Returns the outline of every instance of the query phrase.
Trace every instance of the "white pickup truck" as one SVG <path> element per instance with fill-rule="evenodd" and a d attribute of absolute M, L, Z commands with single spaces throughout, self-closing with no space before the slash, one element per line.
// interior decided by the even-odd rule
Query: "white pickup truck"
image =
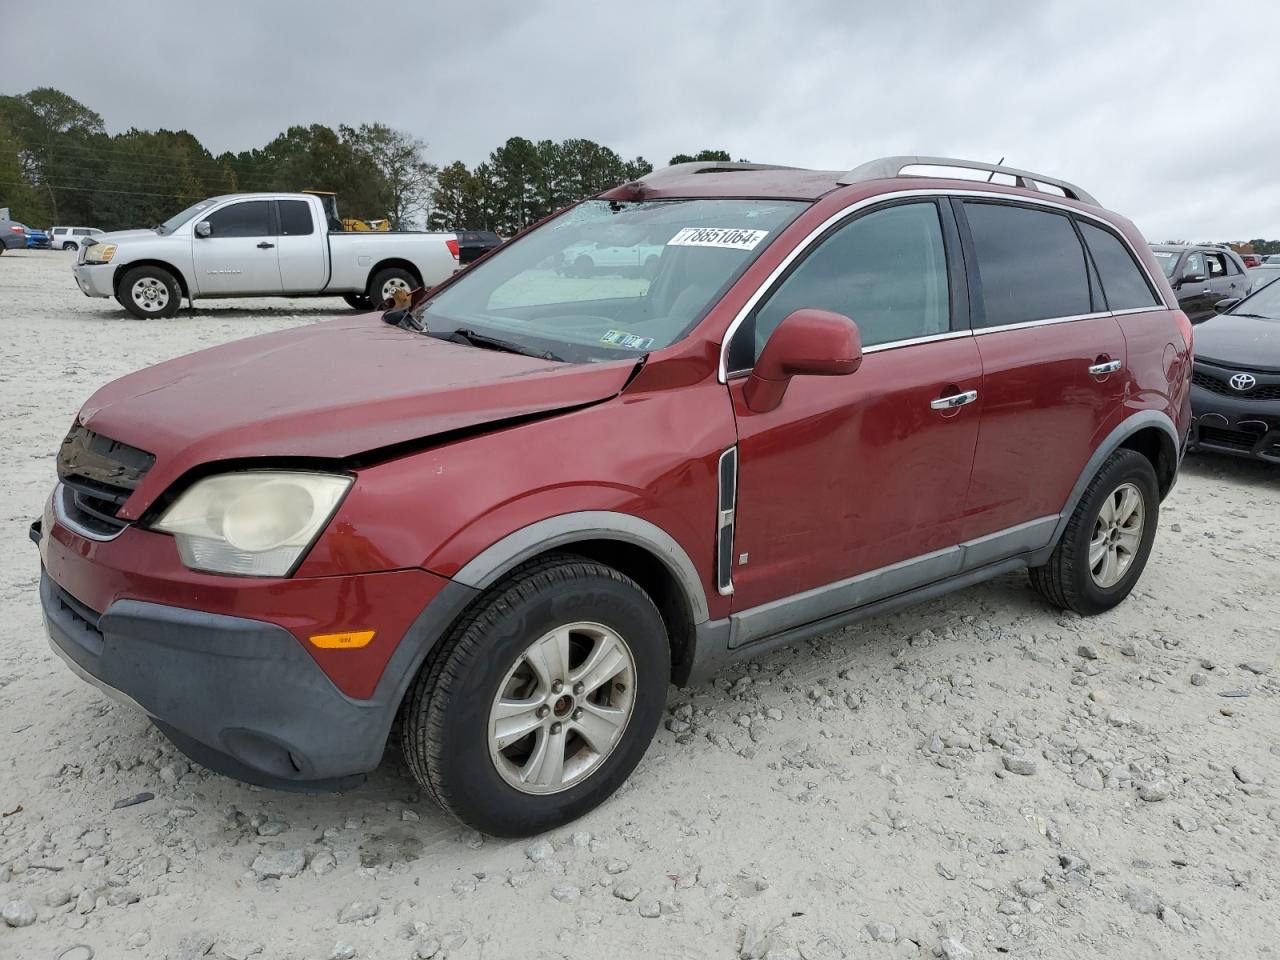
<path fill-rule="evenodd" d="M 193 205 L 153 229 L 120 231 L 96 236 L 93 244 L 81 246 L 73 272 L 85 296 L 115 299 L 138 318 L 171 317 L 178 311 L 182 299 L 278 296 L 342 296 L 351 307 L 369 309 L 393 297 L 396 291 L 437 285 L 458 269 L 458 243 L 455 233 L 341 232 L 330 228 L 321 199 L 313 195 L 247 193 L 215 197 Z"/>

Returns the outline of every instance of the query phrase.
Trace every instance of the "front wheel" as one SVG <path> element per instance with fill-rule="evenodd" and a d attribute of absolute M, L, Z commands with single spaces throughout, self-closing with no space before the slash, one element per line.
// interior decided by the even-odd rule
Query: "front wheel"
<path fill-rule="evenodd" d="M 670 652 L 664 624 L 652 600 L 636 583 L 612 568 L 585 559 L 559 556 L 529 563 L 489 590 L 424 667 L 405 702 L 402 739 L 405 756 L 414 774 L 446 811 L 480 831 L 499 836 L 528 836 L 559 827 L 600 805 L 626 780 L 643 755 L 660 721 L 670 674 Z"/>
<path fill-rule="evenodd" d="M 1047 564 L 1030 570 L 1032 586 L 1053 604 L 1088 616 L 1112 609 L 1126 598 L 1140 577 L 1149 557 L 1157 526 L 1159 509 L 1159 490 L 1155 472 L 1148 458 L 1135 451 L 1122 448 L 1111 455 L 1085 490 Z"/>
<path fill-rule="evenodd" d="M 407 296 L 413 290 L 421 286 L 421 282 L 408 270 L 397 267 L 392 267 L 381 270 L 371 278 L 367 291 L 367 297 L 374 308 L 380 309 L 390 301 L 394 301 L 397 293 Z"/>
<path fill-rule="evenodd" d="M 174 275 L 160 266 L 146 265 L 128 270 L 121 279 L 116 289 L 116 300 L 138 319 L 167 318 L 175 316 L 179 309 L 181 301 L 181 289 Z"/>

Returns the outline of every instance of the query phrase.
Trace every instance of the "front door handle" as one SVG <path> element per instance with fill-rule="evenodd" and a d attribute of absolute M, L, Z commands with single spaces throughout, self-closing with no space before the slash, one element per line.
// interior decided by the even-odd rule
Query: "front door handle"
<path fill-rule="evenodd" d="M 1088 370 L 1090 375 L 1099 376 L 1117 372 L 1121 367 L 1121 361 L 1117 359 L 1096 363 L 1089 366 Z"/>
<path fill-rule="evenodd" d="M 257 244 L 258 249 L 269 249 L 274 248 L 275 244 L 264 241 Z"/>
<path fill-rule="evenodd" d="M 930 404 L 931 409 L 938 410 L 948 410 L 957 408 L 967 405 L 976 401 L 978 394 L 976 390 L 967 391 L 932 400 Z"/>

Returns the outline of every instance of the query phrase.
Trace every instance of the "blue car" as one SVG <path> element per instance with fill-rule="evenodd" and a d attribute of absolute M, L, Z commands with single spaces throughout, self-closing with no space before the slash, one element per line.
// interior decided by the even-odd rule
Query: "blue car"
<path fill-rule="evenodd" d="M 25 232 L 27 249 L 49 249 L 51 246 L 51 239 L 48 233 L 42 230 L 26 227 Z"/>

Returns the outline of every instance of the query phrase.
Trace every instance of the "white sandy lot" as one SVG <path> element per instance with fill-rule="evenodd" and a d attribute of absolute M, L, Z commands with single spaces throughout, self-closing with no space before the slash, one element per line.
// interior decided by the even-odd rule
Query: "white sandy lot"
<path fill-rule="evenodd" d="M 578 823 L 534 843 L 488 840 L 461 828 L 425 800 L 392 749 L 368 785 L 343 795 L 305 796 L 258 790 L 190 766 L 140 717 L 76 679 L 47 648 L 38 607 L 38 557 L 26 534 L 54 480 L 54 454 L 78 407 L 99 384 L 134 368 L 212 344 L 346 313 L 340 300 L 211 302 L 167 322 L 130 320 L 114 302 L 84 299 L 71 279 L 69 254 L 29 251 L 0 256 L 0 389 L 5 465 L 0 488 L 0 790 L 0 957 L 44 960 L 82 943 L 98 958 L 600 958 L 1058 957 L 1275 957 L 1280 878 L 1280 468 L 1210 456 L 1191 459 L 1163 512 L 1153 558 L 1135 594 L 1115 612 L 1087 621 L 1046 608 L 1018 574 L 734 668 L 704 686 L 670 693 L 671 716 L 623 793 Z M 146 790 L 155 799 L 118 810 L 112 804 Z"/>

